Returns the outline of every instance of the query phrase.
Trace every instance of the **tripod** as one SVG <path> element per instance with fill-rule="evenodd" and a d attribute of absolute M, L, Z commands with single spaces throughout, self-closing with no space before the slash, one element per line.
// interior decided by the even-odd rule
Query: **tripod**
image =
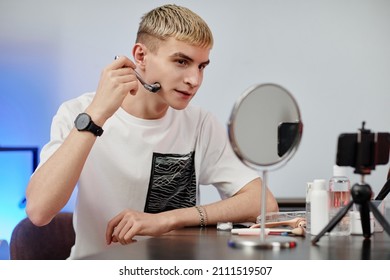
<path fill-rule="evenodd" d="M 330 232 L 341 220 L 347 213 L 354 203 L 360 206 L 359 209 L 363 234 L 363 236 L 367 239 L 371 237 L 370 215 L 370 209 L 374 216 L 384 229 L 386 233 L 390 235 L 390 225 L 371 201 L 372 194 L 372 190 L 370 186 L 364 182 L 364 175 L 362 175 L 362 182 L 354 184 L 351 190 L 352 200 L 345 207 L 340 210 L 317 236 L 312 240 L 312 245 L 316 244 L 319 240 L 326 232 Z"/>

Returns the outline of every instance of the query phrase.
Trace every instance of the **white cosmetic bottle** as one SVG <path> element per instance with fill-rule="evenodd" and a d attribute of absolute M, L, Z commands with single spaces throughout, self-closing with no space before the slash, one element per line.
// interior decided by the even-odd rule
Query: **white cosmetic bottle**
<path fill-rule="evenodd" d="M 329 221 L 329 208 L 328 204 L 329 198 L 327 188 L 326 180 L 322 179 L 317 179 L 313 181 L 310 198 L 311 206 L 311 216 L 310 221 L 311 225 L 310 232 L 311 235 L 318 235 L 325 227 Z"/>

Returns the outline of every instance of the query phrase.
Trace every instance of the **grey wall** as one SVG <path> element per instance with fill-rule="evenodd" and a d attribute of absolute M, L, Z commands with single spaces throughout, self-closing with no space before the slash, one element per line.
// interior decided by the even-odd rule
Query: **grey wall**
<path fill-rule="evenodd" d="M 245 89 L 254 84 L 270 82 L 282 85 L 294 95 L 300 107 L 304 125 L 303 139 L 295 156 L 285 167 L 269 173 L 270 188 L 277 197 L 304 197 L 306 182 L 318 178 L 328 179 L 331 175 L 336 153 L 336 141 L 339 134 L 345 132 L 356 132 L 363 120 L 367 122 L 367 127 L 375 131 L 390 131 L 390 1 L 385 0 L 269 1 L 264 0 L 204 1 L 175 1 L 175 3 L 189 7 L 202 16 L 209 24 L 215 35 L 215 46 L 211 55 L 211 65 L 207 68 L 204 83 L 193 103 L 213 111 L 222 122 L 226 124 L 235 101 Z M 23 75 L 36 77 L 37 89 L 32 97 L 30 92 L 16 83 L 11 91 L 0 90 L 1 106 L 11 109 L 0 118 L 0 127 L 4 127 L 12 111 L 19 113 L 19 123 L 34 116 L 33 128 L 27 125 L 25 134 L 13 138 L 15 131 L 12 127 L 5 130 L 0 144 L 9 144 L 7 139 L 12 139 L 12 143 L 41 146 L 47 141 L 51 118 L 60 103 L 88 91 L 95 90 L 102 68 L 110 62 L 116 54 L 129 56 L 141 14 L 167 1 L 132 1 L 128 0 L 106 1 L 54 1 L 0 0 L 0 70 L 4 73 L 10 70 Z M 378 167 L 367 179 L 376 193 L 382 187 L 388 170 L 387 165 Z M 206 202 L 216 200 L 216 192 L 204 186 L 203 198 Z M 39 100 L 40 107 L 30 106 L 31 100 Z M 349 169 L 352 181 L 356 182 L 359 178 Z"/>

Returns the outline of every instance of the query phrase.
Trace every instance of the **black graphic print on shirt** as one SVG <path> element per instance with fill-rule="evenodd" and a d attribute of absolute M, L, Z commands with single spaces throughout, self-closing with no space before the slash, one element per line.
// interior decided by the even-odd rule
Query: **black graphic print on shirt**
<path fill-rule="evenodd" d="M 196 178 L 194 160 L 194 156 L 195 152 L 183 155 L 175 154 L 166 154 L 154 153 L 153 155 L 151 175 L 147 197 L 144 211 L 148 213 L 156 213 L 174 209 L 196 206 Z"/>

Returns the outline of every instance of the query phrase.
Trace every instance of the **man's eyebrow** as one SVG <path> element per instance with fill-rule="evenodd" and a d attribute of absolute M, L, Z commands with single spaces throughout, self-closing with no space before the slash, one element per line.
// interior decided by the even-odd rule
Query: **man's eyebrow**
<path fill-rule="evenodd" d="M 210 60 L 208 60 L 202 63 L 201 64 L 201 65 L 206 66 L 210 64 Z"/>
<path fill-rule="evenodd" d="M 185 59 L 191 62 L 195 61 L 190 57 L 181 52 L 178 52 L 173 54 L 172 53 L 171 57 L 179 57 L 183 59 Z M 210 60 L 208 60 L 199 64 L 203 65 L 208 65 L 210 62 Z"/>

